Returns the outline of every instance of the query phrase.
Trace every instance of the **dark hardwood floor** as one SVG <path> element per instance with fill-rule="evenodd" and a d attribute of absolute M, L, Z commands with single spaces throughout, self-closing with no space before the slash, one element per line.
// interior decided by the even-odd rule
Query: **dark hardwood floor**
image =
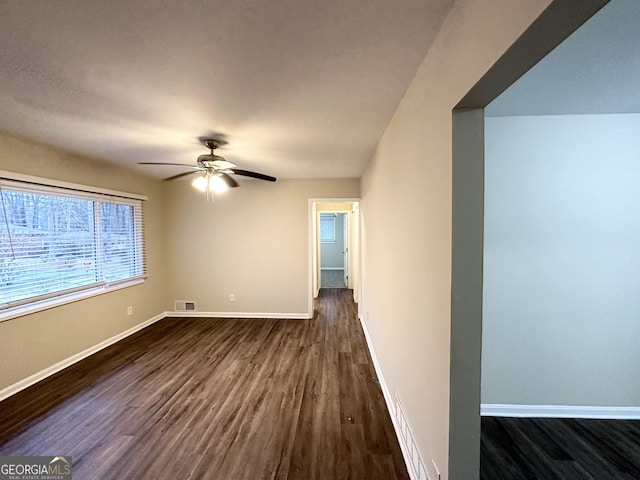
<path fill-rule="evenodd" d="M 322 289 L 314 320 L 165 319 L 0 403 L 0 455 L 72 455 L 74 479 L 218 479 L 225 480 L 248 479 L 409 479 L 366 345 L 349 290 Z"/>
<path fill-rule="evenodd" d="M 481 439 L 481 480 L 604 480 L 640 480 L 640 420 L 619 420 L 483 417 Z"/>

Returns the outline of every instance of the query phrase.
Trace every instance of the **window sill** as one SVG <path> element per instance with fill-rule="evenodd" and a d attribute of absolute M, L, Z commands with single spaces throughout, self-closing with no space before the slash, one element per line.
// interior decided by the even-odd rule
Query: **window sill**
<path fill-rule="evenodd" d="M 112 285 L 102 286 L 89 289 L 35 302 L 25 305 L 9 308 L 0 312 L 0 323 L 9 320 L 71 303 L 133 286 L 138 285 L 144 282 L 144 278 L 138 278 L 133 280 Z"/>

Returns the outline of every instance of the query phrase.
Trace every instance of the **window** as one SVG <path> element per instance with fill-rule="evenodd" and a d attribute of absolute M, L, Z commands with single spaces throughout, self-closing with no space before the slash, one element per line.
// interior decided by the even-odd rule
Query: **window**
<path fill-rule="evenodd" d="M 336 232 L 335 221 L 336 217 L 334 213 L 330 214 L 320 214 L 320 243 L 336 243 Z"/>
<path fill-rule="evenodd" d="M 0 178 L 0 312 L 52 299 L 68 300 L 70 295 L 85 291 L 97 293 L 120 286 L 124 283 L 144 279 L 145 272 L 142 203 L 143 197 L 135 198 L 104 193 Z"/>

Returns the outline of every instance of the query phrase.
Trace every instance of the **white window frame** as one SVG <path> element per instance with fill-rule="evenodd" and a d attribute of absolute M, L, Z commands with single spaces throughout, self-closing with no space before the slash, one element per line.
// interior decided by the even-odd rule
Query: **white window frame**
<path fill-rule="evenodd" d="M 76 198 L 90 199 L 96 202 L 118 203 L 133 206 L 136 213 L 135 217 L 139 225 L 135 228 L 136 238 L 135 244 L 136 252 L 136 257 L 141 263 L 141 274 L 123 280 L 111 282 L 102 282 L 78 288 L 71 291 L 53 292 L 42 298 L 37 298 L 32 301 L 19 302 L 15 305 L 0 307 L 0 322 L 103 294 L 143 283 L 147 277 L 146 268 L 144 229 L 143 203 L 148 197 L 141 195 L 79 184 L 43 178 L 0 170 L 0 187 L 4 186 L 10 188 L 19 184 L 19 188 L 32 193 L 46 193 L 62 197 L 64 188 L 66 195 Z"/>

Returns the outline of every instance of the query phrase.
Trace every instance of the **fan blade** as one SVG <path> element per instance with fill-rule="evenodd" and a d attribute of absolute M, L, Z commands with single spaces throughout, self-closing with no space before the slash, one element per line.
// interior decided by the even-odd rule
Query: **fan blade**
<path fill-rule="evenodd" d="M 239 185 L 231 176 L 225 173 L 219 172 L 218 174 L 223 180 L 227 185 L 228 187 L 233 188 L 238 187 Z"/>
<path fill-rule="evenodd" d="M 255 172 L 240 169 L 236 169 L 235 168 L 231 169 L 232 173 L 245 176 L 263 180 L 274 182 L 277 180 L 276 177 L 271 176 Z"/>
<path fill-rule="evenodd" d="M 163 181 L 168 181 L 180 178 L 188 175 L 200 173 L 199 171 L 189 171 L 191 172 L 186 172 L 182 173 L 166 178 L 163 179 Z"/>
<path fill-rule="evenodd" d="M 179 163 L 175 163 L 155 162 L 138 162 L 138 164 L 143 165 L 160 165 L 179 166 L 183 166 L 193 168 L 199 168 L 199 167 L 189 164 Z"/>

